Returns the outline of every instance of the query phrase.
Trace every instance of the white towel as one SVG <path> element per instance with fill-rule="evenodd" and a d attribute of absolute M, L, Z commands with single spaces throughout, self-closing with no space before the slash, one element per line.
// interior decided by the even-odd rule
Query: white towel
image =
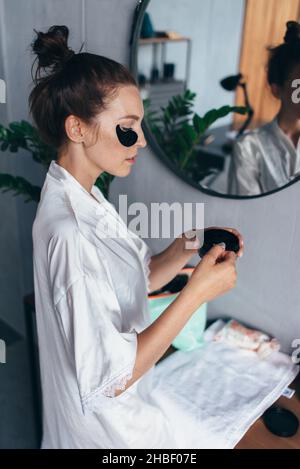
<path fill-rule="evenodd" d="M 157 365 L 155 376 L 153 398 L 158 400 L 171 422 L 175 436 L 181 448 L 197 448 L 201 449 L 210 448 L 234 448 L 249 428 L 281 395 L 284 390 L 295 378 L 299 371 L 299 366 L 294 365 L 290 356 L 276 351 L 269 357 L 265 359 L 260 359 L 255 352 L 242 350 L 225 343 L 219 343 L 212 340 L 213 334 L 224 325 L 224 321 L 217 321 L 205 332 L 205 343 L 203 347 L 189 352 L 176 351 Z"/>

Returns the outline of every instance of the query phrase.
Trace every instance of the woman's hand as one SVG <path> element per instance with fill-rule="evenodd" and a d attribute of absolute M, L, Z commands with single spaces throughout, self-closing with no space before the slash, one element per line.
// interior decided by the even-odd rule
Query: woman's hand
<path fill-rule="evenodd" d="M 210 228 L 206 228 L 205 231 L 215 229 L 221 229 L 226 230 L 232 233 L 238 237 L 239 241 L 239 246 L 240 248 L 237 254 L 238 257 L 242 257 L 244 252 L 244 243 L 242 235 L 235 229 L 234 228 L 222 227 L 208 227 Z M 224 256 L 226 252 L 225 250 L 224 254 Z"/>
<path fill-rule="evenodd" d="M 177 238 L 169 245 L 167 249 L 156 255 L 152 256 L 151 261 L 149 266 L 150 270 L 149 278 L 150 284 L 150 292 L 156 291 L 164 286 L 172 280 L 186 265 L 189 259 L 198 252 L 200 245 L 199 239 L 197 238 L 195 232 L 193 238 L 185 236 L 184 234 Z"/>
<path fill-rule="evenodd" d="M 191 258 L 196 254 L 198 254 L 200 247 L 200 242 L 196 235 L 196 230 L 191 230 L 184 233 L 179 237 L 174 240 L 172 244 L 174 247 L 174 253 L 176 253 L 176 256 L 186 258 L 187 262 Z M 238 257 L 242 257 L 244 250 L 244 243 L 242 235 L 234 228 L 222 227 L 209 227 L 204 229 L 204 232 L 209 230 L 216 229 L 221 229 L 226 230 L 234 234 L 238 237 L 239 241 L 239 246 L 240 248 L 237 254 Z M 227 251 L 221 254 L 221 258 L 225 255 Z"/>
<path fill-rule="evenodd" d="M 152 257 L 150 265 L 150 277 L 151 291 L 155 291 L 161 288 L 174 278 L 195 254 L 198 254 L 201 244 L 199 239 L 196 235 L 196 230 L 189 230 L 178 237 L 172 242 L 166 250 Z M 232 228 L 220 228 L 230 231 L 238 237 L 240 241 L 240 249 L 237 256 L 241 257 L 243 253 L 243 241 L 242 237 L 238 231 Z M 218 257 L 217 263 L 221 262 L 228 252 L 222 249 Z M 221 229 L 217 227 L 209 227 L 204 230 Z"/>
<path fill-rule="evenodd" d="M 234 287 L 235 287 L 237 278 L 236 265 L 235 266 L 237 255 L 231 251 L 225 251 L 224 248 L 219 245 L 214 245 L 202 259 L 195 268 L 187 284 L 180 293 L 180 294 L 193 309 L 197 309 L 200 305 L 213 299 L 227 292 Z"/>
<path fill-rule="evenodd" d="M 199 239 L 196 235 L 196 230 L 190 230 L 182 234 L 174 240 L 170 247 L 172 246 L 174 255 L 180 258 L 183 258 L 186 263 L 191 257 L 197 254 L 201 246 Z"/>

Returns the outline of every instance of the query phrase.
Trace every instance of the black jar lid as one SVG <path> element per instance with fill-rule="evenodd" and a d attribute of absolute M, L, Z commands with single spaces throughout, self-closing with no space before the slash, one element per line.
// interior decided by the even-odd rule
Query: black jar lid
<path fill-rule="evenodd" d="M 290 411 L 279 406 L 272 406 L 264 413 L 262 417 L 265 425 L 270 432 L 280 437 L 291 437 L 297 433 L 299 426 L 299 422 L 297 417 Z"/>

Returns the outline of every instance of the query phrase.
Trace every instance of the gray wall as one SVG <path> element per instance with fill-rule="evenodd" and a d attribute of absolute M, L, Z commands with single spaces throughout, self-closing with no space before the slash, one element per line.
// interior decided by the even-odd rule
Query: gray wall
<path fill-rule="evenodd" d="M 23 288 L 23 275 L 19 275 L 22 267 L 21 259 L 20 238 L 18 217 L 17 204 L 16 200 L 8 193 L 0 195 L 0 211 L 1 215 L 0 234 L 0 247 L 1 251 L 0 256 L 1 261 L 0 278 L 0 317 L 5 319 L 19 329 L 23 329 L 22 321 L 20 321 L 21 305 L 20 301 Z M 0 78 L 7 80 L 6 73 L 8 61 L 5 51 L 7 42 L 5 31 L 4 2 L 0 0 L 0 35 Z M 16 158 L 1 153 L 0 164 L 0 171 L 5 173 L 15 174 L 16 166 Z M 0 115 L 1 123 L 6 124 L 9 118 L 8 104 L 0 103 Z"/>
<path fill-rule="evenodd" d="M 272 195 L 254 199 L 237 200 L 218 198 L 201 193 L 181 180 L 169 171 L 151 151 L 149 147 L 139 153 L 139 159 L 128 178 L 116 179 L 111 184 L 110 198 L 118 207 L 118 194 L 127 194 L 129 204 L 136 201 L 147 203 L 200 202 L 205 203 L 205 226 L 235 227 L 243 234 L 245 242 L 245 254 L 238 262 L 238 281 L 235 289 L 210 303 L 208 307 L 209 317 L 234 317 L 251 326 L 259 328 L 277 337 L 281 342 L 283 351 L 290 352 L 292 340 L 300 337 L 300 247 L 299 243 L 300 231 L 300 211 L 299 207 L 300 189 L 300 182 Z M 171 241 L 166 239 L 150 239 L 146 241 L 156 254 L 166 247 Z M 199 260 L 199 256 L 194 256 L 190 263 L 195 266 Z"/>

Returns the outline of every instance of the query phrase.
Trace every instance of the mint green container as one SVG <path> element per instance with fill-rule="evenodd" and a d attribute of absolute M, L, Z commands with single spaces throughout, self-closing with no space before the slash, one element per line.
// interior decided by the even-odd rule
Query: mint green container
<path fill-rule="evenodd" d="M 207 303 L 198 308 L 172 343 L 175 348 L 182 351 L 190 351 L 202 346 L 204 342 L 203 334 L 206 326 L 207 316 Z M 175 299 L 179 293 L 171 294 L 168 293 L 155 296 L 149 296 L 148 298 L 151 317 L 151 322 L 154 322 L 162 313 Z"/>

